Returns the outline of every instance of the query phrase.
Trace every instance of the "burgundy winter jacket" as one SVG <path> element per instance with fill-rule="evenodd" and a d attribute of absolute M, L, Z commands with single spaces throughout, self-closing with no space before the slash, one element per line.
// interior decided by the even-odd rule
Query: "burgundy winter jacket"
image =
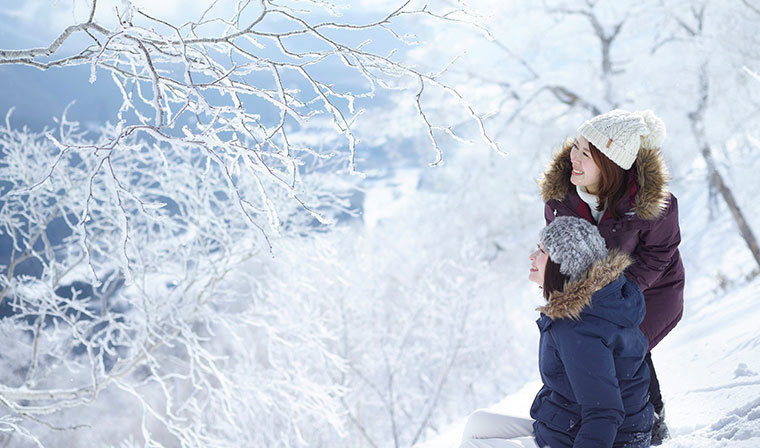
<path fill-rule="evenodd" d="M 685 272 L 678 248 L 680 241 L 680 230 L 678 220 L 678 205 L 676 197 L 667 190 L 668 172 L 663 159 L 657 149 L 641 149 L 634 165 L 635 182 L 632 186 L 629 201 L 621 201 L 618 206 L 623 213 L 622 218 L 613 218 L 608 210 L 597 225 L 609 248 L 619 248 L 633 256 L 635 263 L 624 273 L 640 287 L 645 297 L 646 315 L 640 327 L 649 342 L 650 350 L 660 342 L 675 326 L 682 317 Z M 570 181 L 572 166 L 569 155 L 574 140 L 568 139 L 549 165 L 539 183 L 542 197 L 545 202 L 545 216 L 547 225 L 557 216 L 574 216 L 584 218 L 594 223 L 589 207 L 579 196 L 575 186 Z"/>

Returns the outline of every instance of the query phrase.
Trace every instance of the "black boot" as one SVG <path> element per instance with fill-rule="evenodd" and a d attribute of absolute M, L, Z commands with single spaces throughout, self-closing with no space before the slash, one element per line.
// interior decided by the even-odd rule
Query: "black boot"
<path fill-rule="evenodd" d="M 665 422 L 665 418 L 664 407 L 659 413 L 655 413 L 655 418 L 654 425 L 652 430 L 651 445 L 653 446 L 657 446 L 662 444 L 664 440 L 670 437 L 669 431 L 667 426 Z"/>
<path fill-rule="evenodd" d="M 665 419 L 664 407 L 661 394 L 659 382 L 657 378 L 655 369 L 652 361 L 651 352 L 647 352 L 645 359 L 650 371 L 649 401 L 653 405 L 655 412 L 655 419 L 652 431 L 651 446 L 657 446 L 662 444 L 664 440 L 670 436 L 667 426 L 664 421 Z"/>

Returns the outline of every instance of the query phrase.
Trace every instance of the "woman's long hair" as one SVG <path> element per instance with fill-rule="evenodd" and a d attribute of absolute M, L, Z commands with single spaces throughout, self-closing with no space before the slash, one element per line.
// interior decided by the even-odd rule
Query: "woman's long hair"
<path fill-rule="evenodd" d="M 557 292 L 563 292 L 565 283 L 569 280 L 569 277 L 560 272 L 560 265 L 548 258 L 544 272 L 543 291 L 544 298 L 548 301 L 552 293 Z"/>
<path fill-rule="evenodd" d="M 622 200 L 627 198 L 633 178 L 633 168 L 628 170 L 624 170 L 612 161 L 589 141 L 589 147 L 592 158 L 595 164 L 599 167 L 601 176 L 599 181 L 598 194 L 599 199 L 597 209 L 599 211 L 603 210 L 605 206 L 609 209 L 614 218 L 620 218 L 622 215 L 618 209 L 618 205 Z"/>

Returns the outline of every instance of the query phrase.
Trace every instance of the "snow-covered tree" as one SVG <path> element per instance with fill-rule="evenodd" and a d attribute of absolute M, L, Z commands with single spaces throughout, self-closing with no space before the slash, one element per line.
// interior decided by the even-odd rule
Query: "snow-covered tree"
<path fill-rule="evenodd" d="M 452 26 L 469 23 L 463 7 L 434 9 L 406 1 L 358 22 L 341 19 L 341 6 L 322 1 L 214 1 L 198 16 L 183 22 L 171 22 L 127 0 L 110 4 L 73 1 L 75 21 L 45 47 L 0 50 L 0 62 L 53 70 L 89 65 L 91 82 L 109 76 L 121 92 L 121 110 L 98 129 L 83 128 L 63 113 L 56 128 L 35 134 L 14 121 L 10 110 L 0 131 L 0 176 L 3 192 L 0 224 L 4 248 L 1 279 L 3 363 L 0 397 L 5 410 L 0 420 L 3 438 L 15 444 L 98 446 L 284 446 L 334 444 L 345 435 L 347 386 L 337 377 L 349 370 L 341 337 L 339 300 L 322 289 L 335 271 L 294 271 L 299 255 L 314 263 L 335 263 L 312 238 L 341 215 L 356 216 L 356 205 L 350 201 L 363 174 L 360 137 L 354 130 L 372 104 L 401 94 L 415 105 L 411 114 L 397 119 L 418 124 L 434 153 L 433 164 L 442 162 L 441 140 L 461 137 L 427 106 L 427 94 L 438 92 L 457 101 L 462 119 L 472 123 L 482 144 L 499 151 L 476 112 L 455 88 L 440 80 L 445 61 L 434 71 L 424 71 L 404 62 L 403 53 L 416 44 L 408 23 L 430 20 Z"/>
<path fill-rule="evenodd" d="M 121 110 L 98 128 L 78 124 L 64 112 L 55 129 L 32 133 L 9 112 L 0 130 L 1 320 L 2 354 L 0 440 L 14 445 L 175 446 L 406 446 L 424 439 L 449 422 L 520 387 L 532 375 L 535 289 L 524 282 L 527 255 L 541 225 L 542 209 L 534 183 L 550 153 L 583 119 L 611 108 L 654 108 L 669 126 L 665 152 L 678 184 L 704 182 L 710 169 L 720 169 L 739 206 L 751 203 L 754 188 L 732 188 L 730 173 L 757 168 L 750 153 L 757 150 L 757 84 L 747 82 L 757 70 L 755 1 L 740 1 L 718 9 L 717 2 L 548 0 L 544 2 L 479 0 L 434 3 L 354 1 L 350 10 L 321 0 L 212 2 L 198 10 L 188 3 L 188 18 L 168 18 L 139 2 L 75 1 L 50 6 L 70 9 L 49 22 L 62 28 L 40 48 L 0 49 L 0 62 L 55 71 L 84 65 L 95 82 L 112 81 L 121 96 Z M 422 159 L 440 167 L 435 172 L 380 179 L 372 161 L 380 152 L 395 165 Z M 705 167 L 694 129 L 702 129 L 715 161 Z M 696 200 L 691 198 L 681 220 L 703 218 Z M 702 127 L 692 127 L 691 113 L 702 104 Z M 709 97 L 702 102 L 701 79 L 709 80 Z"/>
<path fill-rule="evenodd" d="M 743 211 L 753 199 L 731 184 L 731 171 L 747 165 L 741 160 L 752 146 L 745 136 L 760 125 L 757 105 L 760 100 L 744 67 L 758 61 L 756 29 L 760 21 L 756 1 L 729 2 L 672 0 L 630 1 L 586 0 L 548 0 L 541 2 L 512 2 L 503 7 L 490 0 L 472 2 L 473 8 L 492 12 L 491 20 L 485 23 L 494 40 L 484 46 L 475 47 L 465 33 L 456 40 L 458 49 L 468 49 L 462 63 L 445 75 L 454 82 L 467 84 L 467 79 L 479 80 L 479 88 L 471 87 L 470 95 L 483 110 L 490 111 L 486 123 L 500 141 L 508 141 L 520 147 L 545 149 L 537 152 L 547 158 L 551 147 L 557 145 L 586 118 L 614 108 L 635 109 L 653 109 L 667 122 L 668 134 L 663 153 L 677 182 L 697 172 L 702 172 L 710 191 L 706 204 L 714 211 L 727 204 L 727 214 L 711 213 L 714 218 L 729 216 L 757 264 L 760 256 L 750 216 Z M 442 54 L 440 48 L 426 48 L 427 54 Z M 510 154 L 512 146 L 504 146 Z"/>

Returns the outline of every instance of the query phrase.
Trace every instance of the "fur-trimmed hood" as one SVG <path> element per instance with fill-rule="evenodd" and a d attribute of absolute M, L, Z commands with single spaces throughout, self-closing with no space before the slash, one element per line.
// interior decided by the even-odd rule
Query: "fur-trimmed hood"
<path fill-rule="evenodd" d="M 633 210 L 636 215 L 645 220 L 653 220 L 659 217 L 667 207 L 670 194 L 667 188 L 669 173 L 662 156 L 657 149 L 643 149 L 639 150 L 635 165 L 638 188 L 634 202 Z M 571 190 L 575 188 L 570 181 L 572 166 L 570 159 L 570 153 L 575 139 L 569 138 L 555 154 L 542 177 L 538 181 L 542 198 L 545 203 L 551 199 L 563 201 Z"/>
<path fill-rule="evenodd" d="M 556 292 L 551 295 L 546 305 L 536 309 L 553 320 L 570 318 L 576 320 L 580 319 L 582 313 L 592 314 L 625 327 L 637 326 L 643 319 L 645 312 L 643 297 L 638 287 L 622 275 L 626 268 L 634 262 L 631 256 L 618 249 L 612 249 L 606 258 L 597 260 L 582 278 L 576 281 L 565 283 L 563 292 Z"/>

